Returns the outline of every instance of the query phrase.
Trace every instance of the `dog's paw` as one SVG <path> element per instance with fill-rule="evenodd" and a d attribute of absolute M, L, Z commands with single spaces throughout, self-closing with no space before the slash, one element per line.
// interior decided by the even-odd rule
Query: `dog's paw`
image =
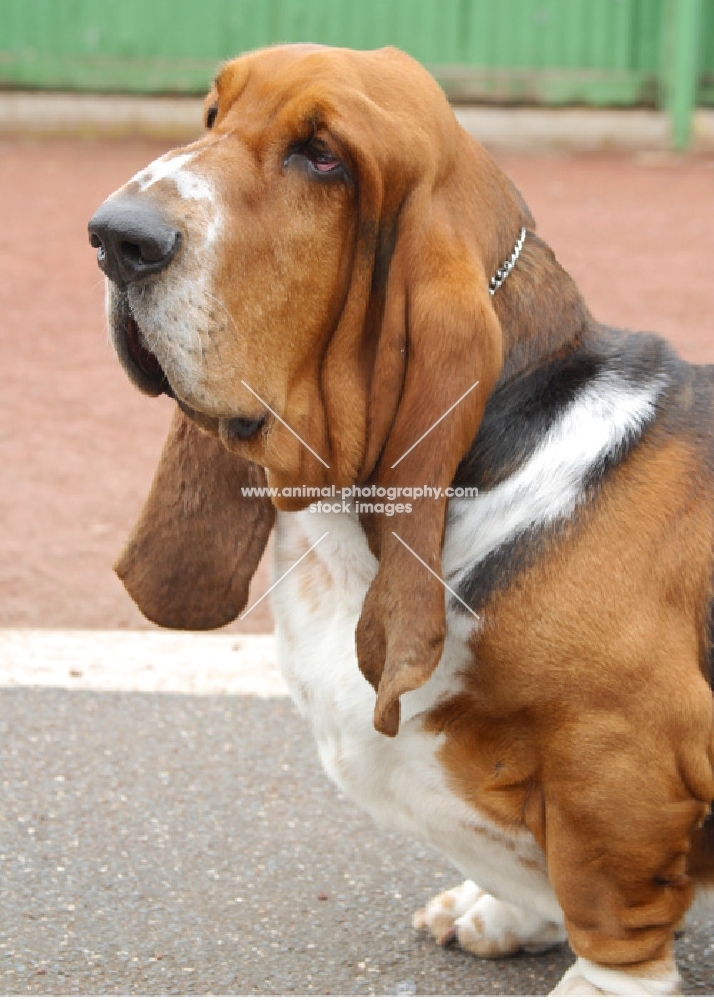
<path fill-rule="evenodd" d="M 563 926 L 498 900 L 481 890 L 470 880 L 455 888 L 434 897 L 425 907 L 415 913 L 412 922 L 415 929 L 429 931 L 441 946 L 457 942 L 463 949 L 485 958 L 502 957 L 520 951 L 537 952 L 546 950 L 564 941 L 566 937 Z"/>
<path fill-rule="evenodd" d="M 455 922 L 466 913 L 484 893 L 471 881 L 466 881 L 459 886 L 433 897 L 424 908 L 418 910 L 413 914 L 412 923 L 415 930 L 427 930 L 441 946 L 445 946 L 455 939 Z"/>
<path fill-rule="evenodd" d="M 550 995 L 567 996 L 671 996 L 680 995 L 680 979 L 674 962 L 661 962 L 657 968 L 653 964 L 642 974 L 637 974 L 624 968 L 618 969 L 601 966 L 579 957 L 574 965 L 570 967 Z"/>
<path fill-rule="evenodd" d="M 613 995 L 604 992 L 582 976 L 578 975 L 574 975 L 567 979 L 562 979 L 555 988 L 549 995 L 593 996 Z"/>

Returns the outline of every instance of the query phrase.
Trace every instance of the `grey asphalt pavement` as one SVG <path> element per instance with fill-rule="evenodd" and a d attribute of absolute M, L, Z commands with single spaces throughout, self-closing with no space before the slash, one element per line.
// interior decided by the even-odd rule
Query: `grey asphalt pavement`
<path fill-rule="evenodd" d="M 0 691 L 0 994 L 417 995 L 527 995 L 546 993 L 573 959 L 566 947 L 542 956 L 488 962 L 439 946 L 411 930 L 410 914 L 432 894 L 461 880 L 444 860 L 419 845 L 382 830 L 343 799 L 323 775 L 308 730 L 287 700 L 229 696 L 122 693 L 13 688 Z M 692 927 L 678 943 L 678 956 L 689 995 L 714 993 L 712 923 Z"/>

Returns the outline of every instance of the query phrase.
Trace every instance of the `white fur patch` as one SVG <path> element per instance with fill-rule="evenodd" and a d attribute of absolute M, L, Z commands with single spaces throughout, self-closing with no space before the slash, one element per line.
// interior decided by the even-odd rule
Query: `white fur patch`
<path fill-rule="evenodd" d="M 664 379 L 656 379 L 641 387 L 634 387 L 616 373 L 608 373 L 585 387 L 543 438 L 529 459 L 508 479 L 492 489 L 483 491 L 474 499 L 452 500 L 443 553 L 443 564 L 450 583 L 467 573 L 490 554 L 525 531 L 570 516 L 584 496 L 585 483 L 590 470 L 640 430 L 654 415 L 657 398 L 664 387 Z"/>
<path fill-rule="evenodd" d="M 391 739 L 376 732 L 372 723 L 376 694 L 359 670 L 355 650 L 355 630 L 366 592 L 378 566 L 355 515 L 302 513 L 278 515 L 274 543 L 274 578 L 281 576 L 326 530 L 330 532 L 311 554 L 272 591 L 279 661 L 293 699 L 312 729 L 325 770 L 341 789 L 379 821 L 434 845 L 469 877 L 498 897 L 534 910 L 549 920 L 562 921 L 562 914 L 547 878 L 543 856 L 529 832 L 505 832 L 453 792 L 438 756 L 444 737 L 423 731 L 423 716 L 443 698 L 460 690 L 461 672 L 472 656 L 466 642 L 478 623 L 447 610 L 447 635 L 441 661 L 427 683 L 401 698 L 401 722 L 398 737 Z"/>
<path fill-rule="evenodd" d="M 179 154 L 168 154 L 155 160 L 135 175 L 131 182 L 138 183 L 142 193 L 155 184 L 168 177 L 172 177 L 196 156 L 195 152 Z"/>
<path fill-rule="evenodd" d="M 455 921 L 457 939 L 462 948 L 482 957 L 496 957 L 510 955 L 522 950 L 531 953 L 538 953 L 566 940 L 566 935 L 563 923 L 546 920 L 538 913 L 526 911 L 518 906 L 504 902 L 486 893 L 482 893 L 472 906 Z"/>
<path fill-rule="evenodd" d="M 667 996 L 677 994 L 680 980 L 674 961 L 664 964 L 661 976 L 642 977 L 631 973 L 602 966 L 583 958 L 578 958 L 551 993 L 551 995 Z"/>
<path fill-rule="evenodd" d="M 425 908 L 416 912 L 412 922 L 416 930 L 428 930 L 440 944 L 445 945 L 455 937 L 461 947 L 481 957 L 493 958 L 509 955 L 521 950 L 536 952 L 545 950 L 567 939 L 563 925 L 546 920 L 536 913 L 529 913 L 514 905 L 505 903 L 482 891 L 474 882 L 468 880 L 460 885 L 431 899 Z"/>
<path fill-rule="evenodd" d="M 173 177 L 177 187 L 180 197 L 185 200 L 203 200 L 213 203 L 214 196 L 212 187 L 204 177 L 190 171 L 179 170 Z"/>
<path fill-rule="evenodd" d="M 415 911 L 411 924 L 416 931 L 429 931 L 439 944 L 444 945 L 450 942 L 456 921 L 470 910 L 483 894 L 477 885 L 470 879 L 459 885 L 430 899 L 424 908 Z"/>
<path fill-rule="evenodd" d="M 200 154 L 196 151 L 174 155 L 170 155 L 157 159 L 133 177 L 132 181 L 138 183 L 142 193 L 157 183 L 167 178 L 174 181 L 179 195 L 183 200 L 204 200 L 214 202 L 214 194 L 212 186 L 203 176 L 184 168 Z"/>

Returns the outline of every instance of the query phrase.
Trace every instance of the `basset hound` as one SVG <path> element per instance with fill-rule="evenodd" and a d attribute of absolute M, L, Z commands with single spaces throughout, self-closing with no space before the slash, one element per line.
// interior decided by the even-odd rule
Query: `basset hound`
<path fill-rule="evenodd" d="M 150 163 L 102 205 L 88 225 L 107 287 L 107 309 L 113 342 L 127 375 L 143 393 L 175 397 L 176 413 L 146 505 L 115 569 L 147 617 L 172 628 L 215 628 L 239 616 L 271 529 L 275 526 L 273 601 L 280 661 L 293 698 L 312 728 L 326 772 L 375 818 L 436 846 L 468 879 L 415 914 L 415 926 L 485 957 L 545 949 L 567 939 L 577 957 L 555 994 L 666 995 L 678 990 L 672 932 L 714 881 L 714 829 L 706 818 L 714 795 L 712 701 L 714 478 L 714 371 L 685 364 L 658 336 L 607 329 L 592 318 L 575 284 L 537 234 L 524 200 L 491 158 L 458 124 L 436 81 L 411 58 L 391 48 L 367 53 L 298 44 L 253 52 L 223 66 L 207 99 L 205 136 Z"/>

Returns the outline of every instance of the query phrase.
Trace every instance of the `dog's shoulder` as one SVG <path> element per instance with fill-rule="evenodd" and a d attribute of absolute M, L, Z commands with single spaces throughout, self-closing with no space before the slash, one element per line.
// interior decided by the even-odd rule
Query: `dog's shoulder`
<path fill-rule="evenodd" d="M 714 499 L 714 368 L 687 364 L 661 337 L 647 333 L 629 333 L 593 324 L 572 345 L 515 372 L 505 371 L 489 400 L 481 427 L 457 472 L 455 484 L 479 496 L 452 503 L 449 518 L 451 559 L 444 559 L 459 580 L 458 594 L 472 607 L 483 606 L 495 590 L 508 588 L 523 569 L 538 559 L 554 556 L 562 534 L 577 532 L 589 518 L 597 517 L 602 492 L 613 489 L 627 492 L 627 479 L 643 477 L 646 464 L 657 470 L 651 490 L 697 492 Z M 690 472 L 685 483 L 678 481 L 676 463 L 668 475 L 660 456 L 674 449 L 685 455 Z M 638 513 L 634 504 L 629 512 L 636 533 Z M 663 498 L 652 496 L 655 506 Z"/>

